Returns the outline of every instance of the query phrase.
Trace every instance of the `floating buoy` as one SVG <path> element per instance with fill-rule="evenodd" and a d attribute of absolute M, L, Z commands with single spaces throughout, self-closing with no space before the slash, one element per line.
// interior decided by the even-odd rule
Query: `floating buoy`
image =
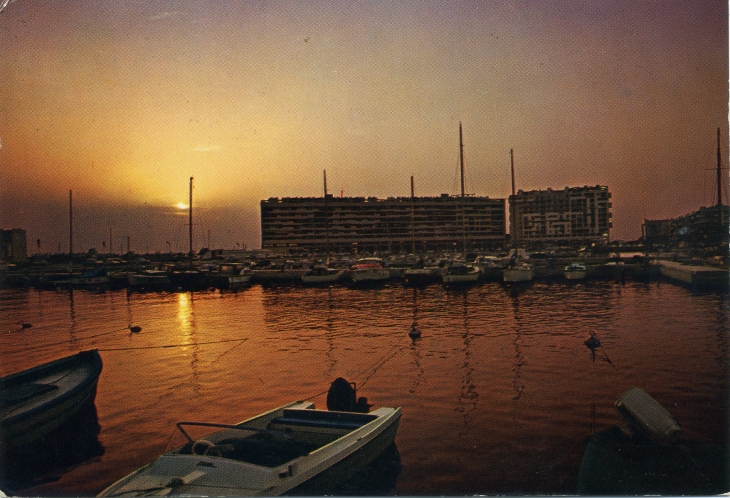
<path fill-rule="evenodd" d="M 33 324 L 25 322 L 27 323 L 21 323 L 21 328 L 24 329 L 31 328 Z"/>
<path fill-rule="evenodd" d="M 584 342 L 585 344 L 589 349 L 593 350 L 601 346 L 600 340 L 599 339 L 595 334 L 595 332 L 591 331 L 590 333 L 590 337 L 586 340 Z"/>
<path fill-rule="evenodd" d="M 417 325 L 417 321 L 414 321 L 411 326 L 411 327 L 408 332 L 409 337 L 413 339 L 419 338 L 421 336 L 421 332 Z"/>
<path fill-rule="evenodd" d="M 140 332 L 142 330 L 141 326 L 132 326 L 131 324 L 127 326 L 131 332 L 136 333 Z"/>

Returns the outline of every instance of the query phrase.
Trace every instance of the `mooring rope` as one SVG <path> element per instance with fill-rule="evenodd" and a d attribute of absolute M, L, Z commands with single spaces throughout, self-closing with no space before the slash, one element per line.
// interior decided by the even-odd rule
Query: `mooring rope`
<path fill-rule="evenodd" d="M 373 370 L 362 382 L 358 384 L 360 388 L 365 385 L 370 378 L 389 360 L 398 352 L 396 349 L 400 343 L 408 334 L 404 334 L 392 347 L 386 354 L 382 356 L 374 363 L 355 374 L 355 378 L 358 378 L 372 369 Z M 329 392 L 329 388 L 324 391 L 303 399 L 303 401 L 307 401 L 316 398 Z"/>
<path fill-rule="evenodd" d="M 10 353 L 18 353 L 50 347 L 61 345 L 88 339 L 92 339 L 116 333 L 120 332 L 121 328 L 120 330 L 114 330 L 98 334 L 61 341 L 51 343 L 47 343 L 38 345 L 30 346 L 11 351 Z M 124 330 L 127 330 L 126 326 Z"/>
<path fill-rule="evenodd" d="M 247 340 L 247 338 L 239 338 L 237 339 L 232 339 L 213 341 L 190 343 L 185 343 L 164 345 L 129 347 L 107 348 L 98 348 L 98 351 L 102 352 L 135 350 L 156 349 L 169 348 L 182 347 L 206 345 L 215 344 L 235 342 L 241 343 Z"/>

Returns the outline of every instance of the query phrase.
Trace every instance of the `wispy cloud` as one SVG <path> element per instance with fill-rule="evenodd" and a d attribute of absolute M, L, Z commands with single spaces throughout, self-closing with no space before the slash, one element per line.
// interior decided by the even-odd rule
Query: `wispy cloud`
<path fill-rule="evenodd" d="M 184 16 L 185 14 L 184 12 L 176 11 L 171 11 L 169 12 L 163 12 L 148 18 L 148 20 L 153 21 L 162 20 L 171 18 Z"/>

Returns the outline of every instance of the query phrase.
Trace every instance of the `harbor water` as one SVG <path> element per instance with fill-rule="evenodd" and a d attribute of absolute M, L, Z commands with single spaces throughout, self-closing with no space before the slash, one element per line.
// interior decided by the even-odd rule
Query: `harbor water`
<path fill-rule="evenodd" d="M 677 418 L 687 438 L 723 444 L 728 440 L 728 394 L 729 300 L 725 292 L 698 293 L 666 282 L 541 282 L 511 288 L 495 283 L 453 290 L 437 285 L 413 289 L 398 284 L 370 289 L 253 286 L 238 292 L 133 293 L 126 290 L 107 291 L 0 289 L 0 371 L 5 375 L 84 350 L 98 348 L 104 363 L 92 417 L 97 429 L 88 458 L 49 468 L 16 488 L 17 495 L 94 495 L 119 478 L 157 458 L 165 449 L 179 420 L 234 423 L 293 400 L 311 398 L 322 408 L 330 382 L 340 376 L 356 383 L 358 394 L 376 406 L 401 406 L 403 411 L 391 470 L 370 478 L 383 481 L 375 493 L 414 495 L 575 493 L 581 456 L 589 435 L 623 422 L 612 403 L 633 385 L 644 389 Z M 593 330 L 603 346 L 593 352 L 583 344 Z M 406 334 L 415 319 L 423 335 L 414 341 Z M 354 494 L 371 494 L 374 490 L 355 486 Z M 141 326 L 139 333 L 130 332 L 129 325 Z"/>

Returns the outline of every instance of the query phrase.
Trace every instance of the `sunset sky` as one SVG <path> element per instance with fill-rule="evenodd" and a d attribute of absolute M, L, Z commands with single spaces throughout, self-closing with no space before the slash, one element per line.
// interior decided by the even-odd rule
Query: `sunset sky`
<path fill-rule="evenodd" d="M 111 229 L 115 252 L 128 235 L 134 251 L 187 250 L 187 211 L 189 177 L 194 176 L 195 248 L 206 245 L 209 232 L 212 247 L 260 246 L 259 202 L 270 197 L 322 196 L 322 171 L 326 169 L 330 194 L 350 196 L 408 196 L 413 175 L 417 197 L 459 192 L 458 122 L 463 122 L 467 192 L 482 196 L 507 199 L 511 191 L 509 150 L 514 148 L 517 188 L 525 190 L 606 184 L 613 195 L 613 239 L 630 240 L 640 237 L 642 220 L 675 217 L 716 202 L 715 174 L 718 126 L 721 130 L 723 163 L 728 164 L 728 0 L 584 1 L 331 1 L 53 0 L 14 0 L 0 14 L 0 229 L 25 228 L 29 255 L 37 251 L 36 240 L 41 238 L 42 252 L 68 251 L 68 192 L 73 189 L 76 250 L 106 251 Z"/>

